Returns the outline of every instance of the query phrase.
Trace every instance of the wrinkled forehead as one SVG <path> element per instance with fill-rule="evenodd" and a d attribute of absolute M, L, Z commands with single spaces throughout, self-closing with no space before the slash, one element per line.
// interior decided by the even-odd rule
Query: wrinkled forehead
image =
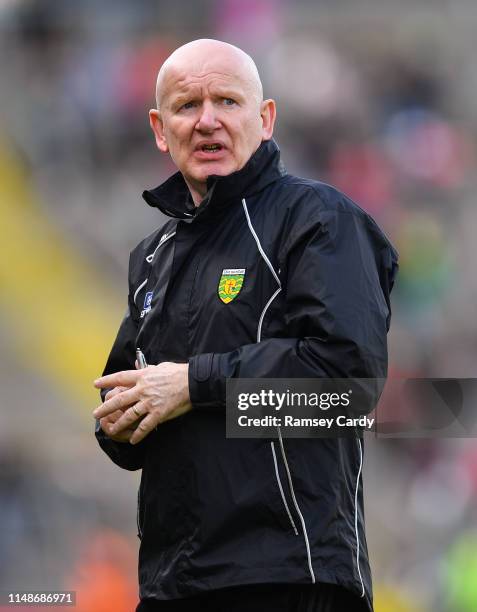
<path fill-rule="evenodd" d="M 242 61 L 230 58 L 226 61 L 220 58 L 200 59 L 183 62 L 176 61 L 165 66 L 158 85 L 158 98 L 163 101 L 192 89 L 199 89 L 215 85 L 223 87 L 232 87 L 245 93 L 256 89 L 254 77 L 249 67 Z"/>

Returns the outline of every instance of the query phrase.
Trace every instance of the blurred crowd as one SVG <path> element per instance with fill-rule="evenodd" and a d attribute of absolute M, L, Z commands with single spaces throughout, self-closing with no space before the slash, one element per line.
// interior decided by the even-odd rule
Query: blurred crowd
<path fill-rule="evenodd" d="M 184 4 L 165 1 L 10 0 L 0 4 L 0 146 L 8 148 L 23 168 L 43 214 L 80 253 L 86 244 L 89 261 L 123 293 L 128 250 L 162 221 L 158 212 L 149 209 L 140 196 L 142 189 L 156 186 L 175 170 L 168 158 L 156 151 L 147 120 L 158 67 L 174 48 L 193 38 L 214 37 L 240 45 L 256 59 L 266 96 L 278 100 L 277 140 L 288 171 L 334 184 L 374 216 L 400 252 L 400 272 L 393 296 L 393 319 L 390 337 L 390 376 L 400 377 L 473 377 L 477 352 L 476 315 L 477 279 L 473 249 L 477 227 L 476 191 L 477 72 L 471 51 L 477 9 L 465 1 L 439 2 L 441 14 L 425 3 L 406 3 L 409 9 L 396 11 L 395 3 L 366 0 L 361 3 L 278 0 L 205 0 Z M 368 439 L 365 478 L 367 521 L 378 612 L 469 612 L 477 610 L 477 451 L 473 439 Z M 84 590 L 83 602 L 104 600 L 100 593 L 107 582 L 120 599 L 104 608 L 89 603 L 80 610 L 121 612 L 135 595 L 135 541 L 129 538 L 135 526 L 117 520 L 117 500 L 112 486 L 102 498 L 101 486 L 79 508 L 41 469 L 41 461 L 11 444 L 0 451 L 0 590 L 19 586 L 19 575 L 30 576 L 36 585 L 56 572 L 63 586 Z M 60 539 L 47 568 L 40 560 L 45 538 Z M 106 461 L 98 454 L 85 458 L 89 466 Z M 69 533 L 69 519 L 83 525 L 76 534 Z M 86 438 L 89 421 L 74 434 Z M 62 530 L 51 530 L 55 514 Z M 104 474 L 116 468 L 104 465 Z"/>

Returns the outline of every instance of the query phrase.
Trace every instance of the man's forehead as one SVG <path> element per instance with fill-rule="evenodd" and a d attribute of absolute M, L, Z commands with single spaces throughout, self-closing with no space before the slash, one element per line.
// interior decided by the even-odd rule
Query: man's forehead
<path fill-rule="evenodd" d="M 239 86 L 246 86 L 251 80 L 244 70 L 234 66 L 215 62 L 217 63 L 202 66 L 186 65 L 173 65 L 167 68 L 163 82 L 163 90 L 184 90 L 195 86 L 199 86 L 213 82 Z"/>
<path fill-rule="evenodd" d="M 172 97 L 178 96 L 195 91 L 199 92 L 211 88 L 222 91 L 229 91 L 244 92 L 246 88 L 246 84 L 237 79 L 232 76 L 215 72 L 216 73 L 198 74 L 191 74 L 183 78 L 179 78 L 170 82 L 168 86 L 164 89 L 163 94 Z"/>
<path fill-rule="evenodd" d="M 250 66 L 239 57 L 207 57 L 201 56 L 196 58 L 188 57 L 186 61 L 181 58 L 167 63 L 164 68 L 158 91 L 161 97 L 184 93 L 192 89 L 213 85 L 225 87 L 232 87 L 237 90 L 246 91 L 257 87 Z"/>

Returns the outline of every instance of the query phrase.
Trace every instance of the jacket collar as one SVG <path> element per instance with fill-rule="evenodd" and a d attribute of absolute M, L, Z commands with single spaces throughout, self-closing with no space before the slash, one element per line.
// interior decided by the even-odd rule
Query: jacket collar
<path fill-rule="evenodd" d="M 243 168 L 227 176 L 210 175 L 207 180 L 207 192 L 199 206 L 195 207 L 188 188 L 181 173 L 177 172 L 155 189 L 143 191 L 142 197 L 151 207 L 155 207 L 168 216 L 183 219 L 188 219 L 201 215 L 206 209 L 210 212 L 231 199 L 248 197 L 258 192 L 285 174 L 285 169 L 280 159 L 280 152 L 277 143 L 273 140 L 263 141 L 257 150 L 251 157 Z"/>

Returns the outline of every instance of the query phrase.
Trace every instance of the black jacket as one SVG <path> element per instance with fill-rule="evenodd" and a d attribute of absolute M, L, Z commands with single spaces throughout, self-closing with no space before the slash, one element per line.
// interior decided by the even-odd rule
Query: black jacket
<path fill-rule="evenodd" d="M 195 210 L 180 172 L 143 197 L 173 219 L 140 243 L 130 255 L 129 306 L 105 368 L 105 373 L 134 368 L 135 347 L 140 345 L 150 365 L 164 361 L 189 362 L 189 384 L 193 410 L 163 424 L 136 446 L 113 442 L 97 427 L 98 443 L 116 464 L 128 470 L 142 469 L 138 509 L 138 530 L 141 539 L 139 569 L 141 598 L 171 599 L 192 595 L 201 591 L 249 583 L 298 582 L 334 582 L 365 598 L 371 609 L 371 580 L 365 536 L 361 474 L 363 451 L 362 439 L 226 439 L 225 434 L 225 378 L 385 377 L 387 372 L 387 335 L 390 319 L 389 295 L 397 268 L 395 251 L 373 220 L 345 196 L 329 185 L 285 174 L 275 141 L 264 142 L 243 169 L 226 177 L 209 177 L 207 196 Z M 224 270 L 245 270 L 241 292 L 227 304 L 219 298 L 218 287 Z"/>

